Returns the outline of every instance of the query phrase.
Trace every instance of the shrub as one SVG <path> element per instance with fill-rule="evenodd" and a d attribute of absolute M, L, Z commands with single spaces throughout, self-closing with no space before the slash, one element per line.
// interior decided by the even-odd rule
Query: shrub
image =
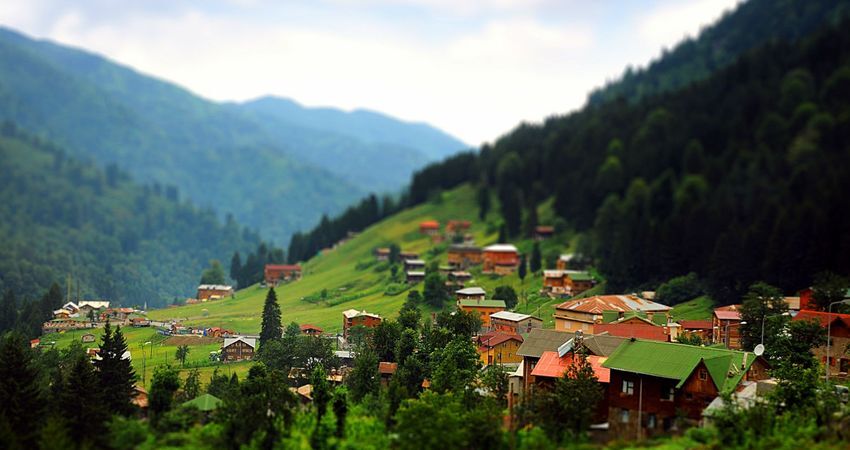
<path fill-rule="evenodd" d="M 696 298 L 704 293 L 703 286 L 696 273 L 692 272 L 686 275 L 673 278 L 667 282 L 658 287 L 656 295 L 656 301 L 666 305 L 674 305 Z"/>

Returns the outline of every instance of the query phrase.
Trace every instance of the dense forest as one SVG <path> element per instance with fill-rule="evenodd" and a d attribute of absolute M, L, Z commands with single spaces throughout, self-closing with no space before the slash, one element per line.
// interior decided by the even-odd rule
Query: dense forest
<path fill-rule="evenodd" d="M 797 40 L 811 33 L 825 23 L 835 24 L 850 11 L 850 5 L 845 2 L 830 0 L 795 1 L 791 0 L 752 0 L 738 4 L 733 13 L 727 13 L 716 23 L 704 29 L 698 39 L 688 38 L 670 51 L 666 51 L 656 60 L 643 69 L 628 68 L 621 78 L 589 94 L 589 103 L 598 104 L 621 98 L 636 101 L 650 96 L 684 87 L 688 84 L 705 78 L 734 62 L 737 58 L 747 52 L 774 40 Z"/>
<path fill-rule="evenodd" d="M 0 214 L 4 217 L 0 229 L 0 290 L 13 290 L 20 300 L 39 297 L 56 281 L 64 285 L 68 275 L 72 278 L 72 294 L 87 298 L 103 298 L 126 305 L 162 306 L 176 298 L 193 294 L 201 272 L 211 259 L 225 260 L 236 249 L 246 252 L 259 244 L 258 234 L 240 226 L 230 217 L 223 225 L 212 211 L 199 209 L 180 199 L 177 187 L 160 185 L 140 186 L 134 183 L 127 174 L 110 165 L 104 172 L 93 165 L 72 158 L 61 148 L 27 134 L 9 122 L 3 124 L 0 145 Z"/>
<path fill-rule="evenodd" d="M 9 120 L 30 132 L 60 144 L 73 157 L 92 160 L 102 167 L 113 163 L 142 182 L 176 185 L 194 204 L 212 208 L 223 217 L 228 212 L 269 239 L 283 243 L 296 230 L 312 224 L 324 213 L 335 214 L 367 193 L 400 189 L 415 169 L 465 148 L 465 144 L 430 126 L 404 122 L 374 113 L 305 108 L 290 101 L 268 98 L 246 103 L 217 103 L 203 99 L 178 86 L 150 77 L 93 54 L 43 41 L 37 41 L 10 30 L 0 28 L 0 120 Z"/>
<path fill-rule="evenodd" d="M 680 89 L 634 102 L 622 98 L 591 105 L 576 113 L 548 119 L 542 125 L 522 125 L 479 153 L 463 154 L 415 173 L 406 202 L 421 202 L 434 192 L 468 182 L 497 193 L 508 234 L 516 237 L 538 203 L 553 197 L 557 214 L 585 237 L 611 292 L 656 284 L 694 271 L 707 282 L 710 294 L 721 303 L 736 301 L 754 280 L 766 280 L 789 292 L 810 285 L 813 275 L 824 270 L 850 272 L 850 237 L 846 232 L 850 203 L 845 193 L 850 191 L 850 138 L 850 33 L 846 22 L 826 27 L 803 41 L 776 41 L 748 53 L 713 76 Z"/>

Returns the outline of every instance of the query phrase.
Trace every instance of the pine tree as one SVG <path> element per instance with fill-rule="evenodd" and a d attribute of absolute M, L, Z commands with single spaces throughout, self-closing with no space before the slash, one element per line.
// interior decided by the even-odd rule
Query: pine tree
<path fill-rule="evenodd" d="M 338 387 L 335 392 L 333 399 L 332 406 L 336 420 L 336 426 L 335 435 L 339 438 L 343 438 L 345 434 L 345 427 L 347 414 L 348 410 L 347 405 L 347 390 L 343 387 Z"/>
<path fill-rule="evenodd" d="M 521 281 L 523 281 L 527 274 L 527 264 L 525 255 L 524 254 L 520 256 L 520 261 L 518 269 L 518 275 Z"/>
<path fill-rule="evenodd" d="M 0 303 L 0 334 L 5 332 L 14 328 L 17 322 L 17 301 L 14 293 L 10 288 L 4 292 L 2 300 Z"/>
<path fill-rule="evenodd" d="M 44 405 L 44 394 L 39 384 L 40 376 L 38 367 L 33 360 L 31 352 L 24 338 L 16 333 L 11 333 L 3 337 L 0 343 L 0 400 L 0 422 L 5 422 L 13 432 L 8 437 L 15 442 L 3 442 L 7 439 L 5 432 L 0 440 L 0 447 L 11 448 L 18 444 L 21 448 L 35 448 L 36 444 L 38 429 L 41 422 Z"/>
<path fill-rule="evenodd" d="M 540 249 L 539 242 L 535 242 L 533 245 L 530 262 L 529 263 L 531 272 L 536 273 L 540 271 L 542 267 L 542 258 Z"/>
<path fill-rule="evenodd" d="M 479 219 L 483 221 L 486 217 L 490 209 L 491 203 L 490 193 L 489 189 L 485 183 L 480 183 L 477 193 L 477 198 L 479 210 Z"/>
<path fill-rule="evenodd" d="M 132 367 L 130 359 L 122 357 L 128 350 L 127 344 L 119 325 L 113 332 L 108 321 L 105 326 L 99 354 L 100 359 L 95 362 L 95 366 L 98 370 L 99 384 L 104 397 L 104 402 L 109 412 L 126 416 L 131 414 L 134 410 L 132 400 L 135 395 L 135 385 L 136 375 Z"/>
<path fill-rule="evenodd" d="M 499 228 L 497 240 L 498 243 L 505 243 L 508 241 L 507 232 L 507 228 L 504 222 L 502 222 Z"/>
<path fill-rule="evenodd" d="M 241 257 L 239 251 L 235 251 L 231 259 L 230 269 L 229 274 L 231 279 L 237 282 L 237 288 L 244 288 L 239 282 L 242 269 Z"/>
<path fill-rule="evenodd" d="M 327 376 L 322 365 L 318 365 L 312 370 L 311 377 L 313 403 L 316 408 L 317 422 L 317 426 L 319 425 L 327 410 L 327 407 L 332 395 L 330 386 L 327 380 Z"/>
<path fill-rule="evenodd" d="M 267 342 L 274 339 L 280 339 L 282 336 L 281 313 L 274 288 L 270 288 L 266 297 L 262 314 L 262 319 L 260 337 L 260 351 L 262 351 L 263 345 Z"/>
<path fill-rule="evenodd" d="M 66 420 L 71 437 L 78 443 L 86 443 L 91 445 L 104 436 L 105 422 L 109 416 L 109 411 L 105 404 L 102 391 L 99 385 L 99 380 L 87 356 L 83 352 L 75 355 L 62 389 L 60 401 L 62 417 Z"/>

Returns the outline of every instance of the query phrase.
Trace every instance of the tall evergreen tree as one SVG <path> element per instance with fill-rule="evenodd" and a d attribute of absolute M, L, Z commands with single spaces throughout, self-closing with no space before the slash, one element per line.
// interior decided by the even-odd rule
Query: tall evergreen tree
<path fill-rule="evenodd" d="M 259 339 L 260 351 L 262 351 L 264 344 L 274 339 L 280 339 L 282 335 L 281 313 L 274 287 L 270 288 L 266 297 L 262 314 L 262 319 L 260 335 Z"/>
<path fill-rule="evenodd" d="M 99 385 L 103 395 L 105 405 L 110 413 L 129 416 L 134 410 L 132 400 L 135 395 L 135 386 L 136 375 L 132 367 L 130 359 L 122 356 L 129 350 L 126 341 L 119 325 L 113 332 L 108 321 L 105 326 L 99 354 L 100 359 L 95 361 L 95 366 L 98 370 Z"/>
<path fill-rule="evenodd" d="M 25 339 L 17 333 L 8 333 L 0 343 L 0 423 L 5 422 L 12 433 L 0 433 L 0 447 L 7 448 L 35 448 L 39 429 L 45 404 L 44 393 L 40 385 L 41 378 L 39 369 L 32 357 L 31 351 Z"/>
<path fill-rule="evenodd" d="M 83 353 L 76 353 L 64 381 L 60 401 L 62 417 L 67 421 L 68 429 L 75 442 L 80 443 L 82 448 L 86 445 L 95 446 L 105 436 L 105 422 L 109 416 L 109 411 L 105 404 L 104 394 L 99 385 L 98 376 L 89 360 L 88 356 Z"/>
<path fill-rule="evenodd" d="M 520 258 L 520 261 L 518 269 L 518 277 L 519 277 L 521 281 L 523 281 L 527 274 L 527 270 L 528 266 L 526 259 L 526 257 L 523 253 Z"/>
<path fill-rule="evenodd" d="M 231 279 L 237 282 L 237 287 L 241 288 L 245 286 L 240 285 L 239 282 L 242 269 L 241 254 L 237 251 L 232 255 L 229 273 Z"/>
<path fill-rule="evenodd" d="M 5 332 L 14 328 L 18 320 L 17 301 L 14 293 L 11 289 L 7 289 L 4 293 L 1 301 L 0 302 L 0 334 Z"/>
<path fill-rule="evenodd" d="M 484 220 L 489 212 L 491 204 L 490 191 L 487 185 L 483 182 L 479 184 L 477 192 L 477 199 L 479 210 L 479 219 Z"/>
<path fill-rule="evenodd" d="M 539 242 L 534 242 L 532 250 L 531 257 L 529 264 L 531 273 L 538 273 L 542 268 L 542 259 L 540 247 Z"/>

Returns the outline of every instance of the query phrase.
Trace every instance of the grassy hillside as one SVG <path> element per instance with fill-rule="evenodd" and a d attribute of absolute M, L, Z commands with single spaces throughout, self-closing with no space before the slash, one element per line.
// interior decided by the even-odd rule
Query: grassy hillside
<path fill-rule="evenodd" d="M 497 237 L 497 213 L 492 213 L 485 221 L 478 220 L 474 189 L 466 185 L 446 193 L 438 199 L 401 212 L 367 229 L 354 239 L 335 249 L 327 251 L 304 264 L 304 275 L 302 280 L 278 287 L 276 291 L 283 313 L 283 322 L 311 323 L 332 332 L 341 330 L 341 312 L 349 308 L 362 309 L 389 317 L 395 316 L 406 298 L 407 290 L 394 296 L 385 294 L 385 289 L 390 281 L 390 272 L 384 264 L 375 263 L 372 254 L 374 248 L 396 243 L 405 251 L 417 251 L 426 262 L 436 260 L 444 265 L 446 261 L 446 244 L 434 245 L 431 240 L 418 232 L 418 225 L 422 220 L 435 219 L 442 223 L 454 219 L 470 220 L 473 224 L 471 231 L 480 246 L 495 242 Z M 159 320 L 178 318 L 186 324 L 216 326 L 234 329 L 241 333 L 257 333 L 260 328 L 260 313 L 267 290 L 255 285 L 237 293 L 236 298 L 212 303 L 201 304 L 151 311 L 149 317 Z M 467 285 L 483 286 L 491 294 L 497 285 L 509 284 L 519 292 L 533 293 L 539 290 L 542 282 L 541 277 L 530 274 L 522 284 L 517 275 L 498 277 L 481 274 L 479 270 L 472 270 L 474 280 Z M 523 303 L 516 309 L 537 313 L 551 324 L 552 305 L 557 302 L 550 299 L 538 299 L 530 293 L 528 304 Z M 542 254 L 555 254 L 565 249 L 568 233 L 563 233 L 555 239 L 543 243 Z M 514 242 L 525 253 L 530 253 L 533 243 L 529 240 Z M 551 216 L 548 204 L 544 203 L 539 214 L 542 221 Z M 329 300 L 323 301 L 317 299 L 326 288 Z M 412 289 L 422 289 L 420 284 Z"/>
<path fill-rule="evenodd" d="M 689 301 L 681 303 L 673 307 L 670 315 L 676 320 L 704 320 L 711 319 L 713 310 L 716 305 L 714 301 L 709 296 L 701 296 Z"/>

